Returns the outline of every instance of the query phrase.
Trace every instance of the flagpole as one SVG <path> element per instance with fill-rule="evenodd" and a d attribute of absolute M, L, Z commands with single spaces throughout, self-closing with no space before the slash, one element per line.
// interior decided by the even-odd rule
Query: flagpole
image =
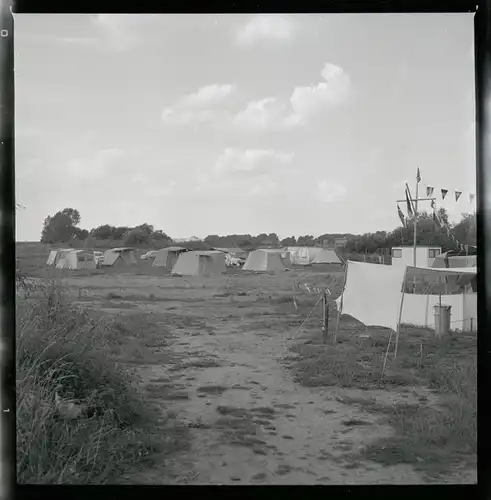
<path fill-rule="evenodd" d="M 414 267 L 416 267 L 416 253 L 417 231 L 417 220 L 418 200 L 418 196 L 419 182 L 417 179 L 416 186 L 415 208 L 414 215 L 414 224 L 413 245 L 413 257 Z"/>

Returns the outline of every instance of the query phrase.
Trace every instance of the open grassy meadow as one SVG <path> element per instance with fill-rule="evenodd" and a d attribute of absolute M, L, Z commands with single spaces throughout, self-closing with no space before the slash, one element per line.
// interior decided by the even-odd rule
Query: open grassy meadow
<path fill-rule="evenodd" d="M 438 342 L 430 330 L 404 327 L 396 360 L 389 355 L 384 377 L 380 377 L 390 331 L 380 328 L 367 328 L 347 315 L 340 318 L 337 343 L 332 342 L 337 316 L 334 301 L 341 292 L 343 273 L 328 266 L 300 268 L 278 274 L 257 274 L 233 270 L 218 278 L 180 278 L 154 273 L 149 262 L 141 262 L 127 273 L 102 270 L 71 272 L 45 269 L 49 246 L 27 243 L 17 245 L 18 267 L 23 274 L 34 279 L 17 289 L 17 410 L 18 482 L 25 483 L 222 484 L 371 484 L 476 483 L 477 417 L 476 335 L 455 333 Z M 322 309 L 316 287 L 330 288 L 328 344 L 323 344 Z"/>

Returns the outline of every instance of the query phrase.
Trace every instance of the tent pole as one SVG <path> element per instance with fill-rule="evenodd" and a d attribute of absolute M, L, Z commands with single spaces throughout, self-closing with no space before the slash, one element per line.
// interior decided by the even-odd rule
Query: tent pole
<path fill-rule="evenodd" d="M 399 341 L 400 327 L 401 323 L 403 306 L 405 293 L 406 284 L 407 276 L 407 266 L 406 268 L 403 283 L 402 292 L 399 311 L 397 327 L 396 333 L 396 337 L 394 355 L 394 359 L 396 358 L 397 354 Z"/>
<path fill-rule="evenodd" d="M 344 290 L 345 288 L 348 269 L 348 260 L 345 264 L 345 270 L 343 282 L 341 298 L 340 302 L 340 306 L 338 310 L 336 324 L 334 335 L 334 343 L 336 343 L 339 326 L 341 313 L 342 313 L 343 304 Z"/>
<path fill-rule="evenodd" d="M 388 343 L 384 359 L 381 375 L 380 381 L 381 383 L 384 374 L 387 360 L 391 342 L 393 331 L 392 329 L 391 329 L 388 341 Z"/>

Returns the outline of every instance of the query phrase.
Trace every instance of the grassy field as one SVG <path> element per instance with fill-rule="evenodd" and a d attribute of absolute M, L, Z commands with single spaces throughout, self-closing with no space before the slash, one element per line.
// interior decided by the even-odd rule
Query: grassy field
<path fill-rule="evenodd" d="M 352 318 L 342 316 L 337 342 L 333 344 L 336 311 L 333 301 L 340 293 L 343 275 L 331 267 L 297 269 L 275 275 L 247 273 L 232 270 L 220 278 L 181 278 L 156 275 L 146 261 L 140 263 L 130 272 L 96 271 L 58 274 L 44 266 L 50 248 L 39 244 L 19 244 L 17 257 L 22 271 L 45 282 L 53 279 L 62 281 L 25 297 L 21 289 L 18 295 L 17 370 L 19 482 L 121 482 L 143 484 L 223 483 L 284 484 L 475 482 L 476 446 L 476 337 L 457 333 L 437 342 L 432 331 L 407 327 L 402 333 L 397 359 L 389 357 L 385 373 L 381 376 L 389 330 L 365 327 Z M 314 287 L 331 286 L 328 345 L 322 345 L 322 313 Z M 54 402 L 56 390 L 63 400 L 76 399 L 85 410 L 81 416 L 71 420 L 61 418 Z"/>

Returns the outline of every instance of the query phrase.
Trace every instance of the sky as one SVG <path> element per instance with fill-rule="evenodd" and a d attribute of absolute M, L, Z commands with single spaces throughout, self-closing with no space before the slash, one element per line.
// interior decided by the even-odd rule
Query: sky
<path fill-rule="evenodd" d="M 468 193 L 476 193 L 473 14 L 135 15 L 16 15 L 15 20 L 15 68 L 16 200 L 26 208 L 17 211 L 16 240 L 38 242 L 45 217 L 70 206 L 80 211 L 82 228 L 90 229 L 105 224 L 130 226 L 148 223 L 176 238 L 213 234 L 276 233 L 280 236 L 332 233 L 362 233 L 399 227 L 396 200 L 404 198 L 405 181 L 415 196 L 416 170 L 420 168 L 419 194 L 426 194 L 426 185 L 434 187 L 438 207 L 445 206 L 453 220 L 474 208 Z M 421 202 L 420 209 L 430 209 L 428 202 Z M 463 193 L 456 203 L 454 189 Z M 449 189 L 444 201 L 440 189 Z"/>

